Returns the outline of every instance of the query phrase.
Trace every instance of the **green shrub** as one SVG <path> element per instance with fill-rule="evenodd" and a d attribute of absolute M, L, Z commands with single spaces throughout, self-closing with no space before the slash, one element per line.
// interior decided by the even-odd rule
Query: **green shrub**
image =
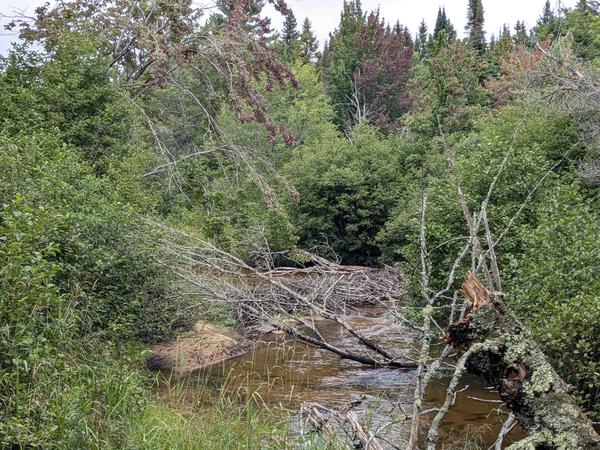
<path fill-rule="evenodd" d="M 312 145 L 305 145 L 296 150 L 287 170 L 291 180 L 299 194 L 299 204 L 292 208 L 293 219 L 300 236 L 300 242 L 304 248 L 315 248 L 325 256 L 339 255 L 345 263 L 375 263 L 382 252 L 376 237 L 388 219 L 392 209 L 398 202 L 403 179 L 399 174 L 403 164 L 407 146 L 403 140 L 394 138 L 383 139 L 373 127 L 362 125 L 354 129 L 348 141 L 334 134 L 331 139 Z"/>
<path fill-rule="evenodd" d="M 84 56 L 76 58 L 67 51 L 64 60 L 57 56 L 46 64 L 19 53 L 0 76 L 0 268 L 0 448 L 121 448 L 127 420 L 144 410 L 148 391 L 142 374 L 139 341 L 151 342 L 168 338 L 194 320 L 189 297 L 183 296 L 156 244 L 162 236 L 142 215 L 152 211 L 157 199 L 151 186 L 143 186 L 138 174 L 151 159 L 146 146 L 140 144 L 134 153 L 129 143 L 130 134 L 114 108 L 120 110 L 124 98 L 112 82 L 103 62 Z"/>
<path fill-rule="evenodd" d="M 143 401 L 140 377 L 131 371 L 132 357 L 114 355 L 140 354 L 127 346 L 128 351 L 117 352 L 108 341 L 100 343 L 93 338 L 81 336 L 79 329 L 80 314 L 71 293 L 63 292 L 54 282 L 60 270 L 60 263 L 56 261 L 60 248 L 51 238 L 58 222 L 46 208 L 30 206 L 23 198 L 2 206 L 0 213 L 0 321 L 0 424 L 0 447 L 39 448 L 85 448 L 101 447 L 102 440 L 114 438 L 119 423 L 128 415 L 140 409 Z"/>
<path fill-rule="evenodd" d="M 519 315 L 531 329 L 558 371 L 565 380 L 577 388 L 577 395 L 583 403 L 594 410 L 595 415 L 600 415 L 600 349 L 597 342 L 600 331 L 600 303 L 597 296 L 600 291 L 600 228 L 597 215 L 585 202 L 575 186 L 565 186 L 557 185 L 542 198 L 536 209 L 537 225 L 522 227 L 519 231 L 520 238 L 527 243 L 522 255 L 514 255 L 507 271 L 509 275 L 506 283 L 507 297 Z"/>

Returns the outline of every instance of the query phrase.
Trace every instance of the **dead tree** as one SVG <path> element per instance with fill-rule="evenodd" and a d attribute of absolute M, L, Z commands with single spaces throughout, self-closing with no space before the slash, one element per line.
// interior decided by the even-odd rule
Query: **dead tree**
<path fill-rule="evenodd" d="M 511 412 L 496 441 L 496 448 L 501 448 L 504 437 L 517 420 L 531 436 L 515 444 L 511 448 L 542 448 L 557 449 L 600 448 L 600 440 L 591 423 L 570 395 L 569 388 L 556 373 L 531 335 L 502 300 L 502 282 L 494 249 L 531 198 L 532 192 L 527 195 L 522 205 L 495 241 L 492 235 L 487 217 L 487 205 L 507 161 L 514 149 L 516 130 L 513 141 L 495 175 L 477 213 L 470 212 L 453 157 L 440 124 L 440 134 L 449 168 L 454 180 L 458 198 L 470 236 L 449 272 L 447 286 L 433 295 L 429 283 L 431 270 L 427 249 L 425 230 L 427 194 L 423 195 L 420 224 L 422 297 L 424 301 L 424 328 L 415 393 L 409 449 L 416 449 L 421 431 L 419 426 L 421 415 L 430 412 L 436 413 L 427 434 L 426 441 L 428 450 L 435 450 L 439 439 L 438 430 L 443 419 L 455 401 L 457 388 L 464 373 L 469 372 L 481 375 L 496 386 L 502 399 Z M 430 345 L 435 333 L 431 326 L 434 305 L 439 298 L 452 290 L 455 274 L 467 254 L 471 254 L 471 272 L 462 285 L 460 292 L 470 303 L 470 312 L 463 303 L 458 320 L 454 320 L 457 303 L 457 291 L 452 302 L 448 330 L 445 340 L 447 346 L 438 358 L 430 363 L 430 367 L 439 367 L 454 350 L 458 357 L 444 403 L 440 407 L 422 411 L 423 395 L 432 374 L 424 368 L 429 359 Z M 535 192 L 554 168 L 553 166 L 540 180 L 533 190 Z M 481 273 L 486 281 L 487 287 L 476 277 L 475 272 Z M 481 226 L 486 240 L 479 238 Z"/>
<path fill-rule="evenodd" d="M 377 305 L 393 310 L 403 292 L 400 273 L 391 267 L 378 270 L 360 267 L 346 267 L 315 257 L 311 266 L 303 269 L 273 269 L 272 254 L 263 251 L 262 270 L 250 265 L 241 258 L 223 250 L 201 239 L 173 229 L 168 229 L 171 237 L 163 242 L 163 251 L 173 256 L 179 263 L 175 271 L 180 278 L 195 289 L 194 293 L 205 301 L 229 304 L 246 330 L 257 330 L 266 324 L 308 344 L 327 350 L 345 359 L 376 367 L 388 367 L 398 369 L 416 369 L 417 363 L 397 355 L 394 349 L 388 349 L 371 339 L 349 322 L 347 311 L 356 306 Z M 329 342 L 320 333 L 318 323 L 321 318 L 339 324 L 361 350 L 340 347 Z"/>
<path fill-rule="evenodd" d="M 464 319 L 453 323 L 449 326 L 446 342 L 459 351 L 468 354 L 465 367 L 468 371 L 485 377 L 488 382 L 497 387 L 500 395 L 524 429 L 530 434 L 528 438 L 510 447 L 515 449 L 528 448 L 585 449 L 600 448 L 600 439 L 591 422 L 582 412 L 571 395 L 569 386 L 564 383 L 546 359 L 541 349 L 528 331 L 500 298 L 492 294 L 472 272 L 462 284 L 462 292 L 472 305 L 471 309 Z M 478 351 L 469 351 L 475 347 Z"/>
<path fill-rule="evenodd" d="M 348 442 L 354 448 L 368 450 L 382 450 L 382 447 L 377 437 L 365 428 L 358 417 L 355 412 L 348 408 L 341 411 L 337 411 L 319 404 L 307 402 L 303 404 L 299 415 L 312 425 L 313 429 L 322 434 L 325 438 L 327 444 L 334 444 L 342 439 Z M 337 436 L 340 429 L 345 436 Z"/>

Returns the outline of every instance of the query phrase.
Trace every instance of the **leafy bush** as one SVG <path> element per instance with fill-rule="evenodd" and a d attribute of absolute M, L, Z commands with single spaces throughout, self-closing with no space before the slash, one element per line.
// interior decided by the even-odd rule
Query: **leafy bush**
<path fill-rule="evenodd" d="M 301 244 L 305 247 L 319 248 L 325 256 L 339 255 L 345 263 L 375 263 L 382 252 L 375 238 L 388 218 L 391 210 L 397 203 L 401 177 L 397 174 L 402 165 L 405 144 L 399 139 L 382 139 L 375 128 L 364 125 L 355 128 L 348 141 L 334 134 L 330 139 L 297 148 L 288 167 L 288 173 L 299 194 L 299 204 L 293 208 L 293 218 L 299 232 Z M 324 244 L 330 245 L 329 253 Z"/>
<path fill-rule="evenodd" d="M 185 305 L 170 276 L 157 261 L 157 249 L 152 245 L 159 237 L 131 205 L 123 204 L 111 188 L 110 179 L 96 177 L 88 166 L 78 158 L 76 149 L 64 147 L 54 138 L 43 135 L 15 136 L 9 140 L 0 136 L 0 161 L 7 169 L 0 176 L 1 183 L 0 198 L 4 203 L 18 196 L 27 198 L 32 207 L 47 209 L 46 238 L 56 246 L 51 259 L 58 269 L 54 279 L 62 293 L 75 293 L 74 307 L 80 314 L 80 325 L 88 331 L 107 333 L 109 338 L 121 331 L 121 337 L 132 337 L 146 341 L 154 341 L 166 338 L 189 321 L 181 311 Z"/>
<path fill-rule="evenodd" d="M 86 56 L 58 58 L 43 63 L 27 54 L 18 53 L 0 75 L 0 123 L 0 299 L 0 448 L 93 448 L 120 447 L 127 419 L 144 409 L 146 393 L 142 373 L 131 369 L 140 365 L 139 341 L 150 342 L 167 338 L 194 319 L 187 308 L 190 299 L 182 296 L 173 278 L 158 259 L 160 254 L 154 244 L 161 236 L 140 214 L 151 209 L 156 195 L 140 183 L 139 174 L 150 158 L 145 145 L 131 152 L 129 126 L 123 128 L 122 116 L 113 114 L 123 100 L 104 65 Z M 60 97 L 62 102 L 46 103 L 51 99 Z"/>
<path fill-rule="evenodd" d="M 560 160 L 560 155 L 576 144 L 579 129 L 569 119 L 533 113 L 510 107 L 479 120 L 474 130 L 466 135 L 459 133 L 447 136 L 468 204 L 472 211 L 478 210 L 507 152 L 511 151 L 504 170 L 498 179 L 487 209 L 492 233 L 501 233 L 519 209 L 529 192 L 549 169 Z M 379 240 L 387 262 L 406 262 L 405 271 L 419 273 L 418 213 L 420 209 L 421 183 L 427 183 L 428 197 L 426 232 L 432 265 L 434 286 L 445 284 L 446 275 L 468 236 L 468 231 L 459 202 L 454 180 L 447 166 L 439 138 L 430 144 L 426 151 L 420 179 L 409 180 L 403 190 L 409 194 L 393 213 L 380 234 Z M 546 181 L 528 203 L 518 217 L 515 224 L 536 223 L 536 217 L 532 207 L 541 201 L 540 193 L 547 189 L 549 183 L 562 177 L 567 184 L 574 179 L 572 164 L 565 162 L 554 167 Z M 525 243 L 515 232 L 509 234 L 496 248 L 501 265 L 506 265 L 508 256 L 522 253 Z"/>
<path fill-rule="evenodd" d="M 507 151 L 514 146 L 488 205 L 488 215 L 492 232 L 497 237 L 506 228 L 529 194 L 533 194 L 496 249 L 508 301 L 515 307 L 519 315 L 532 329 L 560 374 L 577 388 L 580 399 L 589 407 L 598 404 L 598 353 L 596 344 L 599 323 L 597 295 L 600 264 L 599 231 L 597 218 L 590 206 L 594 202 L 585 196 L 576 181 L 575 165 L 573 159 L 561 157 L 566 153 L 576 157 L 580 152 L 577 138 L 579 130 L 572 120 L 564 117 L 532 113 L 515 108 L 506 108 L 479 122 L 473 132 L 465 136 L 448 136 L 467 201 L 472 211 L 477 211 Z M 426 234 L 433 273 L 432 288 L 438 289 L 445 285 L 449 269 L 468 237 L 468 232 L 458 200 L 454 182 L 433 147 L 425 163 L 431 174 L 429 180 Z M 419 189 L 414 185 L 407 189 L 414 197 L 409 208 L 402 202 L 380 233 L 380 245 L 387 250 L 384 256 L 388 261 L 401 262 L 410 279 L 413 293 L 418 293 L 420 272 L 418 233 Z M 470 261 L 466 261 L 456 277 L 459 282 L 468 269 Z M 531 192 L 548 170 L 545 182 Z"/>
<path fill-rule="evenodd" d="M 0 446 L 26 448 L 78 448 L 100 446 L 104 440 L 118 438 L 118 425 L 129 415 L 140 409 L 143 403 L 141 378 L 130 369 L 133 362 L 128 353 L 135 355 L 140 353 L 128 345 L 122 347 L 122 356 L 107 342 L 98 343 L 95 339 L 81 337 L 78 323 L 82 312 L 77 310 L 72 293 L 63 292 L 54 282 L 60 270 L 60 264 L 56 259 L 61 248 L 50 239 L 57 228 L 57 221 L 52 212 L 40 206 L 34 208 L 25 200 L 20 198 L 4 206 L 0 212 L 0 292 L 0 371 L 4 374 L 0 378 Z"/>
<path fill-rule="evenodd" d="M 520 238 L 527 243 L 522 255 L 514 255 L 508 267 L 507 297 L 519 315 L 533 331 L 534 335 L 565 380 L 576 387 L 579 399 L 589 407 L 593 407 L 595 416 L 600 414 L 600 349 L 596 343 L 600 332 L 600 303 L 597 296 L 600 291 L 600 228 L 597 215 L 586 203 L 575 186 L 556 185 L 546 193 L 536 208 L 537 225 L 524 225 L 519 231 Z"/>

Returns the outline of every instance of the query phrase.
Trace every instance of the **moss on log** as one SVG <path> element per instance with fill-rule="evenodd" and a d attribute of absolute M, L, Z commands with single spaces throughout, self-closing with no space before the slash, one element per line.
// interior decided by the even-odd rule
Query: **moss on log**
<path fill-rule="evenodd" d="M 485 350 L 472 354 L 467 363 L 467 371 L 486 377 L 487 381 L 497 387 L 502 398 L 528 433 L 529 438 L 512 445 L 509 449 L 558 449 L 563 450 L 586 449 L 600 449 L 600 439 L 591 422 L 580 409 L 571 395 L 569 386 L 561 379 L 546 359 L 542 350 L 528 331 L 502 301 L 485 288 L 475 275 L 469 274 L 462 286 L 462 292 L 474 305 L 464 320 L 450 324 L 446 340 L 459 351 L 465 351 L 473 344 L 486 342 Z"/>

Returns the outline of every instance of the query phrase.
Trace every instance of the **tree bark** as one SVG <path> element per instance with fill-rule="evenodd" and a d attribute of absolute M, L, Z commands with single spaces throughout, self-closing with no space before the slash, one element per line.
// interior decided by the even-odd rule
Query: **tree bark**
<path fill-rule="evenodd" d="M 497 387 L 501 397 L 525 430 L 529 433 L 529 437 L 512 445 L 509 449 L 600 449 L 600 439 L 591 422 L 577 405 L 570 393 L 570 389 L 549 364 L 541 349 L 529 332 L 499 298 L 487 289 L 474 274 L 469 274 L 462 286 L 462 292 L 473 304 L 472 310 L 463 320 L 451 323 L 445 340 L 460 352 L 466 352 L 474 344 L 484 344 L 478 352 L 474 352 L 468 359 L 466 366 L 469 372 L 484 376 L 488 382 Z"/>

